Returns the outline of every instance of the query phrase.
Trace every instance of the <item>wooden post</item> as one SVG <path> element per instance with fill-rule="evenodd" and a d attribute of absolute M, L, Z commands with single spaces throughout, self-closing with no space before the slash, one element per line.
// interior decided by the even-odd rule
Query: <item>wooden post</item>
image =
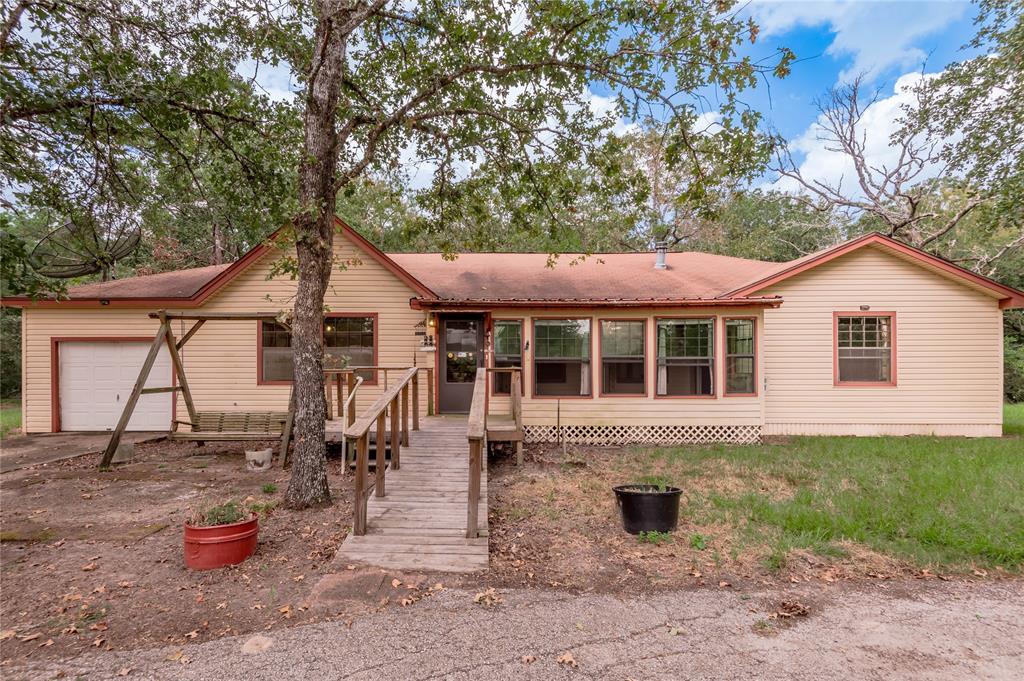
<path fill-rule="evenodd" d="M 181 393 L 183 398 L 192 424 L 196 424 L 198 420 L 194 403 L 182 362 L 175 341 L 170 322 L 166 321 L 165 317 L 161 316 L 161 321 L 164 321 L 166 325 L 165 335 L 172 363 L 181 389 Z"/>
<path fill-rule="evenodd" d="M 426 368 L 427 382 L 427 414 L 432 417 L 435 413 L 434 406 L 434 381 L 433 376 L 434 372 L 433 368 Z"/>
<path fill-rule="evenodd" d="M 402 432 L 401 437 L 403 446 L 409 446 L 409 386 L 407 384 L 402 387 L 401 394 L 401 418 L 402 422 L 401 426 Z"/>
<path fill-rule="evenodd" d="M 516 465 L 522 465 L 523 460 L 522 423 L 522 380 L 521 371 L 511 371 L 510 394 L 510 403 L 512 411 L 512 419 L 520 439 L 515 441 Z"/>
<path fill-rule="evenodd" d="M 386 390 L 388 388 L 389 382 L 388 376 L 388 372 L 387 368 L 380 370 L 383 374 L 383 383 L 382 390 Z M 379 370 L 374 370 L 377 371 Z"/>
<path fill-rule="evenodd" d="M 469 480 L 466 537 L 471 539 L 479 536 L 478 520 L 478 512 L 480 497 L 482 451 L 483 441 L 475 438 L 469 440 Z"/>
<path fill-rule="evenodd" d="M 366 534 L 367 518 L 367 498 L 366 491 L 368 471 L 368 434 L 364 433 L 357 441 L 356 467 L 354 497 L 353 524 L 353 535 L 361 536 Z"/>
<path fill-rule="evenodd" d="M 381 497 L 385 496 L 386 443 L 385 415 L 382 411 L 377 419 L 376 440 L 375 471 L 375 493 L 377 497 Z"/>
<path fill-rule="evenodd" d="M 419 431 L 419 384 L 418 378 L 419 372 L 418 372 L 412 376 L 412 429 L 415 431 Z"/>
<path fill-rule="evenodd" d="M 120 418 L 113 432 L 101 459 L 100 468 L 109 466 L 116 449 L 125 430 L 160 350 L 161 345 L 167 341 L 170 330 L 170 324 L 165 318 L 161 318 L 161 325 L 154 339 L 129 398 L 126 402 Z"/>
<path fill-rule="evenodd" d="M 399 434 L 399 400 L 397 394 L 390 403 L 390 432 L 391 462 L 392 470 L 400 470 L 400 460 L 401 438 Z"/>
<path fill-rule="evenodd" d="M 334 420 L 333 412 L 330 380 L 329 377 L 325 377 L 326 379 L 324 383 L 324 396 L 326 408 L 325 409 L 325 418 L 328 422 Z"/>
<path fill-rule="evenodd" d="M 343 415 L 344 393 L 343 389 L 342 374 L 338 372 L 335 377 L 337 404 L 337 415 L 340 419 Z"/>
<path fill-rule="evenodd" d="M 347 394 L 350 398 L 355 389 L 356 381 L 356 377 L 354 372 L 347 374 Z M 350 405 L 346 427 L 353 425 L 355 421 L 356 401 L 353 399 Z"/>

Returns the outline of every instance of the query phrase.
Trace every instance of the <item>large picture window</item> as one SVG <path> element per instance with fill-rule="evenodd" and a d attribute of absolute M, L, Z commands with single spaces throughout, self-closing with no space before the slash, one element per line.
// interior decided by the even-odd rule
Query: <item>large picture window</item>
<path fill-rule="evenodd" d="M 714 395 L 714 318 L 701 319 L 658 319 L 657 324 L 657 373 L 656 396 L 694 397 Z"/>
<path fill-rule="evenodd" d="M 522 367 L 522 320 L 494 320 L 493 325 L 493 364 L 495 368 L 512 367 Z M 493 377 L 493 390 L 495 395 L 508 395 L 511 391 L 511 382 L 512 378 L 510 372 L 494 372 Z"/>
<path fill-rule="evenodd" d="M 894 320 L 892 314 L 858 315 L 837 314 L 835 318 L 836 330 L 836 382 L 840 384 L 895 384 L 893 361 L 894 335 Z"/>
<path fill-rule="evenodd" d="M 534 323 L 534 394 L 540 396 L 586 397 L 591 396 L 591 321 L 587 319 L 536 319 Z"/>
<path fill-rule="evenodd" d="M 326 356 L 340 361 L 347 357 L 347 366 L 374 366 L 375 360 L 376 316 L 332 315 L 324 318 L 323 333 Z M 260 345 L 261 353 L 259 378 L 261 383 L 290 382 L 294 377 L 292 342 L 290 330 L 277 322 L 264 320 L 260 322 Z M 358 372 L 368 383 L 375 382 L 375 371 Z M 328 367 L 332 363 L 330 359 L 326 363 Z"/>
<path fill-rule="evenodd" d="M 641 320 L 601 320 L 600 325 L 601 377 L 601 393 L 608 395 L 646 395 L 645 366 L 645 322 Z"/>
<path fill-rule="evenodd" d="M 725 395 L 756 395 L 756 341 L 755 334 L 756 320 L 751 318 L 725 319 Z"/>

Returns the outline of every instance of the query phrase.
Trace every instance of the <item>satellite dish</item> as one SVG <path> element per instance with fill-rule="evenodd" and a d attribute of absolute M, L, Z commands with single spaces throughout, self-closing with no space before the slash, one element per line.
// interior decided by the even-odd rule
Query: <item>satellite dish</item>
<path fill-rule="evenodd" d="M 141 242 L 141 230 L 132 224 L 112 229 L 105 235 L 91 224 L 80 224 L 70 220 L 48 234 L 36 245 L 29 259 L 31 266 L 41 275 L 54 278 L 67 279 L 102 272 L 105 280 L 117 261 L 129 255 Z"/>

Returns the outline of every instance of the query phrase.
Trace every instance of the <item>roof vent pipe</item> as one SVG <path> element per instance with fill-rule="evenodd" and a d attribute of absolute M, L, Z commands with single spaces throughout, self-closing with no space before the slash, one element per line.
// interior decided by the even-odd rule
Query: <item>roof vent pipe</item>
<path fill-rule="evenodd" d="M 655 269 L 667 269 L 666 259 L 667 249 L 667 243 L 663 241 L 659 241 L 655 243 L 656 258 Z"/>

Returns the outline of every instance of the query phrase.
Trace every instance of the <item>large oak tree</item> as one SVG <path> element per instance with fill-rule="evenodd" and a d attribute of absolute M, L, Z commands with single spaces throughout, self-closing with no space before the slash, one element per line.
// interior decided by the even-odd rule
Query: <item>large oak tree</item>
<path fill-rule="evenodd" d="M 305 31 L 307 6 L 271 7 L 260 0 L 240 20 L 266 24 L 266 52 L 291 61 L 303 78 L 304 138 L 299 173 L 299 209 L 292 221 L 296 243 L 298 281 L 292 321 L 296 396 L 296 452 L 286 502 L 294 508 L 330 502 L 325 463 L 321 322 L 325 294 L 333 266 L 334 212 L 337 196 L 371 172 L 386 172 L 397 165 L 416 164 L 433 169 L 434 211 L 443 225 L 444 212 L 466 195 L 459 189 L 468 169 L 486 162 L 508 181 L 527 188 L 556 215 L 566 179 L 558 168 L 572 168 L 599 149 L 616 117 L 653 117 L 669 121 L 666 143 L 677 163 L 687 167 L 694 180 L 689 190 L 697 197 L 713 177 L 709 169 L 734 166 L 756 148 L 758 115 L 740 106 L 737 95 L 767 70 L 783 76 L 793 56 L 784 50 L 762 64 L 736 55 L 740 46 L 757 38 L 756 25 L 740 18 L 732 1 L 670 2 L 551 0 L 516 2 L 429 0 L 415 4 L 390 0 L 316 0 L 312 7 L 312 32 Z M 716 109 L 721 122 L 712 133 L 694 131 L 699 113 Z M 603 115 L 591 100 L 594 90 L 610 96 L 614 106 Z"/>

